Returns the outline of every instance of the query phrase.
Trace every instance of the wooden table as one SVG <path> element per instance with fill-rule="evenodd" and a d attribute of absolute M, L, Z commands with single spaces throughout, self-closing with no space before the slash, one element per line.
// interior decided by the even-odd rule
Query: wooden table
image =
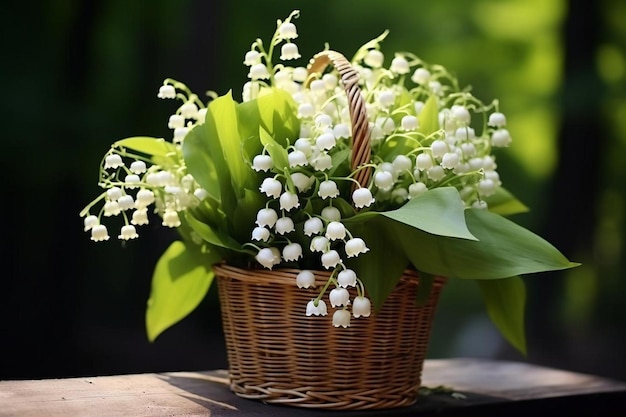
<path fill-rule="evenodd" d="M 238 398 L 229 391 L 227 371 L 182 372 L 20 381 L 0 381 L 0 416 L 40 417 L 107 416 L 215 416 L 219 417 L 250 416 L 336 417 L 341 416 L 412 416 L 487 415 L 510 416 L 535 414 L 539 416 L 546 415 L 551 410 L 558 411 L 558 415 L 623 415 L 626 404 L 626 383 L 590 375 L 569 372 L 522 363 L 460 358 L 443 360 L 426 360 L 423 376 L 423 385 L 427 387 L 447 386 L 454 391 L 436 390 L 428 395 L 421 396 L 417 404 L 407 408 L 379 411 L 351 411 L 347 412 L 316 410 L 262 404 L 260 402 Z"/>

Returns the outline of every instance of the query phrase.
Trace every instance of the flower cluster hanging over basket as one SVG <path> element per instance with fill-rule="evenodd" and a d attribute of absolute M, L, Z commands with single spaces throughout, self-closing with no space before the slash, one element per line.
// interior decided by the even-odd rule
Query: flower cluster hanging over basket
<path fill-rule="evenodd" d="M 232 94 L 209 93 L 206 102 L 180 82 L 167 78 L 159 90 L 158 98 L 179 100 L 181 104 L 168 121 L 172 138 L 132 137 L 115 142 L 101 163 L 99 185 L 105 190 L 80 213 L 93 241 L 108 241 L 109 230 L 101 218 L 122 216 L 119 240 L 137 239 L 137 227 L 157 221 L 178 231 L 181 237 L 166 250 L 156 265 L 146 316 L 147 329 L 150 340 L 191 312 L 203 298 L 219 270 L 223 288 L 234 279 L 224 268 L 248 269 L 251 276 L 289 270 L 290 285 L 306 295 L 295 308 L 299 325 L 306 326 L 329 315 L 328 329 L 333 338 L 349 333 L 362 322 L 375 320 L 407 274 L 419 273 L 419 285 L 414 286 L 417 306 L 430 302 L 438 277 L 476 280 L 482 289 L 488 312 L 505 337 L 522 352 L 525 348 L 523 327 L 524 287 L 520 275 L 575 266 L 547 241 L 503 217 L 527 209 L 501 185 L 494 149 L 507 147 L 512 141 L 497 99 L 486 104 L 461 85 L 444 66 L 429 64 L 410 52 L 397 53 L 387 60 L 380 47 L 387 33 L 363 45 L 349 61 L 342 53 L 326 49 L 300 65 L 288 65 L 300 59 L 294 13 L 278 23 L 276 31 L 267 46 L 258 38 L 244 56 L 243 64 L 249 68 L 248 80 L 242 87 L 242 102 L 236 102 Z M 276 307 L 287 292 L 283 280 L 266 284 L 276 292 L 259 302 Z M 250 299 L 220 290 L 221 302 L 246 310 Z M 283 323 L 276 309 L 257 326 Z M 225 316 L 225 326 L 236 332 L 239 324 Z M 358 339 L 350 339 L 350 352 L 358 352 Z M 325 336 L 315 343 L 329 343 Z M 264 315 L 262 307 L 253 314 Z"/>

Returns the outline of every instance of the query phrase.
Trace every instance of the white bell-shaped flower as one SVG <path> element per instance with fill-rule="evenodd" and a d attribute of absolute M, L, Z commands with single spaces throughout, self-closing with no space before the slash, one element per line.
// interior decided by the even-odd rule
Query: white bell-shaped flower
<path fill-rule="evenodd" d="M 281 194 L 282 190 L 282 186 L 281 182 L 273 178 L 265 178 L 260 186 L 259 190 L 265 194 L 269 197 L 275 198 L 279 198 Z"/>
<path fill-rule="evenodd" d="M 427 83 L 429 81 L 431 74 L 428 70 L 422 67 L 420 67 L 415 70 L 411 78 L 411 80 L 417 84 L 423 85 Z"/>
<path fill-rule="evenodd" d="M 407 131 L 413 131 L 417 129 L 418 127 L 418 118 L 412 115 L 405 115 L 401 120 L 401 126 L 402 130 Z"/>
<path fill-rule="evenodd" d="M 139 182 L 140 184 L 141 180 L 139 176 L 135 174 L 128 174 L 124 179 L 125 187 L 129 189 L 134 189 L 139 187 Z"/>
<path fill-rule="evenodd" d="M 303 152 L 306 155 L 310 155 L 312 151 L 312 146 L 311 141 L 307 138 L 298 138 L 294 143 L 294 148 L 298 150 Z"/>
<path fill-rule="evenodd" d="M 328 132 L 330 133 L 325 133 L 316 138 L 316 145 L 318 149 L 329 150 L 333 148 L 336 144 L 336 139 L 335 137 L 332 133 Z"/>
<path fill-rule="evenodd" d="M 315 124 L 317 128 L 322 130 L 331 127 L 332 123 L 332 117 L 326 114 L 321 114 L 315 117 Z"/>
<path fill-rule="evenodd" d="M 251 236 L 252 240 L 267 242 L 269 240 L 270 236 L 270 231 L 266 228 L 264 227 L 258 226 L 253 229 Z"/>
<path fill-rule="evenodd" d="M 343 288 L 352 287 L 356 286 L 357 282 L 357 276 L 355 272 L 351 269 L 345 269 L 338 273 L 337 279 L 338 285 Z"/>
<path fill-rule="evenodd" d="M 168 127 L 168 128 L 173 129 L 180 128 L 184 127 L 185 123 L 185 119 L 182 115 L 176 114 L 169 116 Z"/>
<path fill-rule="evenodd" d="M 315 182 L 315 178 L 312 176 L 308 176 L 302 173 L 291 173 L 291 179 L 299 192 L 305 192 L 310 189 L 314 182 Z"/>
<path fill-rule="evenodd" d="M 389 89 L 381 91 L 378 97 L 378 103 L 380 107 L 385 109 L 392 106 L 394 104 L 395 100 L 395 95 L 393 91 Z"/>
<path fill-rule="evenodd" d="M 506 118 L 504 114 L 499 112 L 495 112 L 489 115 L 488 124 L 490 126 L 500 128 L 504 127 L 506 124 Z"/>
<path fill-rule="evenodd" d="M 140 208 L 142 209 L 137 209 L 133 212 L 132 216 L 131 223 L 135 225 L 145 225 L 149 223 L 147 212 L 147 208 Z"/>
<path fill-rule="evenodd" d="M 349 299 L 350 295 L 347 289 L 342 287 L 337 287 L 330 291 L 329 296 L 329 300 L 332 307 L 336 307 L 347 306 L 349 303 Z"/>
<path fill-rule="evenodd" d="M 333 135 L 337 138 L 348 138 L 351 136 L 350 125 L 346 123 L 338 123 L 340 124 L 336 124 L 333 128 Z"/>
<path fill-rule="evenodd" d="M 300 206 L 299 200 L 297 195 L 288 191 L 281 194 L 279 199 L 280 205 L 281 210 L 289 211 Z"/>
<path fill-rule="evenodd" d="M 336 310 L 333 315 L 333 326 L 336 327 L 341 327 L 346 328 L 350 326 L 350 322 L 351 316 L 349 311 L 345 309 L 339 309 L 341 310 Z"/>
<path fill-rule="evenodd" d="M 323 300 L 318 300 L 317 302 L 313 299 L 308 302 L 306 309 L 306 316 L 312 316 L 310 315 L 321 316 L 327 316 L 327 306 Z"/>
<path fill-rule="evenodd" d="M 261 248 L 255 257 L 255 258 L 260 264 L 266 268 L 270 269 L 278 263 L 280 262 L 280 252 L 275 248 Z M 276 258 L 278 257 L 278 260 Z M 278 256 L 277 255 L 278 251 Z"/>
<path fill-rule="evenodd" d="M 293 72 L 292 77 L 295 82 L 301 83 L 305 82 L 309 74 L 307 69 L 304 67 L 297 67 L 293 69 Z"/>
<path fill-rule="evenodd" d="M 439 165 L 436 165 L 427 170 L 427 177 L 434 181 L 438 181 L 442 179 L 445 175 L 445 171 L 443 167 Z"/>
<path fill-rule="evenodd" d="M 159 93 L 158 91 L 157 97 L 163 99 L 172 99 L 176 97 L 176 93 L 175 88 L 171 85 L 164 85 L 159 88 Z"/>
<path fill-rule="evenodd" d="M 198 112 L 198 108 L 196 104 L 192 101 L 187 101 L 180 107 L 180 111 L 182 116 L 187 119 L 195 119 L 197 116 Z"/>
<path fill-rule="evenodd" d="M 179 227 L 181 224 L 179 216 L 177 211 L 170 209 L 166 209 L 163 215 L 163 218 L 162 225 L 165 226 L 172 228 Z"/>
<path fill-rule="evenodd" d="M 409 198 L 415 198 L 425 193 L 428 189 L 426 185 L 422 182 L 418 182 L 411 184 L 408 188 Z"/>
<path fill-rule="evenodd" d="M 427 170 L 431 168 L 434 164 L 431 156 L 427 153 L 421 153 L 416 156 L 416 168 L 420 171 Z"/>
<path fill-rule="evenodd" d="M 460 163 L 460 159 L 459 155 L 455 152 L 448 152 L 443 155 L 443 156 L 441 164 L 444 168 L 448 169 L 452 169 L 456 168 L 459 164 Z"/>
<path fill-rule="evenodd" d="M 121 228 L 120 236 L 119 234 L 118 239 L 125 240 L 129 240 L 133 239 L 138 238 L 138 235 L 134 226 L 132 225 L 126 225 Z"/>
<path fill-rule="evenodd" d="M 284 61 L 289 60 L 297 59 L 301 57 L 297 45 L 293 43 L 289 42 L 282 45 L 281 50 L 281 54 L 280 59 Z"/>
<path fill-rule="evenodd" d="M 331 198 L 337 197 L 339 194 L 339 190 L 336 183 L 331 180 L 326 180 L 321 182 L 319 186 L 318 194 L 322 199 Z"/>
<path fill-rule="evenodd" d="M 90 215 L 84 218 L 84 231 L 88 231 L 99 224 L 99 220 L 97 216 L 93 215 Z"/>
<path fill-rule="evenodd" d="M 364 63 L 369 66 L 373 68 L 381 68 L 384 62 L 384 55 L 381 51 L 374 49 L 368 51 L 364 59 Z"/>
<path fill-rule="evenodd" d="M 352 308 L 353 315 L 355 318 L 364 317 L 369 317 L 371 314 L 371 304 L 370 300 L 366 297 L 362 296 L 358 296 L 354 298 Z"/>
<path fill-rule="evenodd" d="M 339 239 L 344 239 L 346 235 L 346 229 L 342 222 L 334 221 L 327 224 L 325 236 L 331 241 Z"/>
<path fill-rule="evenodd" d="M 199 200 L 201 201 L 208 197 L 209 193 L 203 188 L 198 188 L 193 191 L 193 195 Z"/>
<path fill-rule="evenodd" d="M 451 108 L 452 116 L 458 121 L 466 125 L 470 123 L 471 119 L 471 116 L 468 110 L 465 106 L 459 105 L 453 105 Z"/>
<path fill-rule="evenodd" d="M 395 73 L 400 75 L 409 73 L 410 71 L 410 67 L 408 62 L 405 57 L 397 56 L 392 61 L 390 66 L 390 70 Z"/>
<path fill-rule="evenodd" d="M 244 59 L 243 64 L 247 66 L 252 66 L 261 62 L 261 56 L 259 52 L 255 50 L 251 50 L 247 52 L 246 53 Z"/>
<path fill-rule="evenodd" d="M 329 169 L 332 168 L 332 160 L 331 156 L 325 153 L 321 153 L 312 160 L 311 164 L 315 170 L 320 171 L 324 171 Z"/>
<path fill-rule="evenodd" d="M 434 141 L 431 145 L 431 150 L 432 154 L 435 158 L 439 158 L 443 157 L 443 155 L 449 151 L 448 145 L 443 140 L 439 140 L 439 139 Z"/>
<path fill-rule="evenodd" d="M 106 155 L 104 168 L 107 169 L 114 169 L 123 166 L 123 162 L 121 156 L 118 154 L 111 154 L 107 156 Z"/>
<path fill-rule="evenodd" d="M 312 104 L 307 102 L 308 103 L 301 103 L 298 108 L 298 117 L 302 118 L 306 118 L 311 117 L 315 114 L 315 108 Z"/>
<path fill-rule="evenodd" d="M 294 242 L 285 246 L 282 253 L 283 259 L 287 262 L 296 261 L 302 257 L 302 246 L 298 243 Z"/>
<path fill-rule="evenodd" d="M 481 197 L 487 197 L 494 194 L 496 190 L 497 187 L 493 180 L 489 179 L 490 178 L 486 178 L 478 182 L 477 186 L 478 192 Z"/>
<path fill-rule="evenodd" d="M 487 210 L 488 208 L 488 204 L 483 200 L 478 200 L 476 201 L 471 204 L 472 208 L 482 210 Z"/>
<path fill-rule="evenodd" d="M 495 147 L 506 147 L 510 144 L 512 140 L 509 131 L 506 129 L 499 129 L 494 131 L 491 138 L 491 144 Z"/>
<path fill-rule="evenodd" d="M 473 156 L 476 154 L 476 148 L 474 144 L 472 143 L 464 143 L 462 144 L 461 145 L 461 150 L 465 159 Z"/>
<path fill-rule="evenodd" d="M 330 250 L 322 254 L 321 259 L 321 260 L 323 267 L 327 269 L 334 268 L 340 263 L 341 263 L 341 259 L 338 252 L 335 250 Z"/>
<path fill-rule="evenodd" d="M 293 232 L 295 230 L 295 226 L 293 221 L 291 218 L 287 217 L 281 217 L 276 221 L 275 228 L 276 233 L 283 235 Z"/>
<path fill-rule="evenodd" d="M 394 181 L 392 173 L 387 171 L 377 171 L 374 176 L 374 184 L 380 189 L 384 191 L 390 190 L 393 187 Z"/>
<path fill-rule="evenodd" d="M 369 251 L 369 249 L 366 245 L 363 239 L 359 238 L 353 238 L 348 240 L 345 244 L 345 250 L 348 257 L 355 257 L 360 254 L 365 253 Z"/>
<path fill-rule="evenodd" d="M 106 217 L 116 216 L 121 213 L 121 210 L 118 202 L 116 201 L 106 201 L 103 207 L 104 213 L 103 213 L 105 217 Z"/>
<path fill-rule="evenodd" d="M 310 288 L 315 287 L 315 277 L 312 271 L 308 270 L 301 270 L 296 277 L 296 285 L 300 288 Z"/>
<path fill-rule="evenodd" d="M 278 39 L 283 39 L 285 40 L 294 39 L 298 37 L 296 27 L 293 23 L 289 22 L 283 22 L 280 26 L 278 30 Z"/>
<path fill-rule="evenodd" d="M 143 161 L 133 161 L 130 166 L 130 171 L 135 174 L 141 174 L 146 172 L 147 168 L 146 163 Z"/>
<path fill-rule="evenodd" d="M 258 63 L 251 66 L 248 75 L 248 77 L 252 80 L 269 79 L 270 75 L 268 70 L 265 64 L 261 63 Z"/>
<path fill-rule="evenodd" d="M 155 197 L 154 193 L 150 190 L 146 189 L 142 189 L 137 192 L 135 202 L 135 206 L 137 209 L 146 207 L 155 202 Z"/>
<path fill-rule="evenodd" d="M 311 240 L 310 249 L 311 251 L 318 252 L 325 252 L 328 250 L 330 242 L 329 241 L 326 237 L 322 236 L 316 236 Z"/>
<path fill-rule="evenodd" d="M 355 190 L 352 195 L 352 200 L 356 208 L 370 207 L 369 206 L 376 201 L 375 200 L 370 190 L 367 188 L 362 187 Z"/>
<path fill-rule="evenodd" d="M 301 151 L 296 149 L 288 154 L 288 158 L 289 166 L 292 167 L 303 166 L 307 165 L 307 158 L 305 153 Z"/>
<path fill-rule="evenodd" d="M 317 217 L 310 217 L 304 224 L 304 233 L 306 236 L 310 236 L 318 234 L 322 231 L 323 227 L 323 222 Z"/>
<path fill-rule="evenodd" d="M 271 169 L 273 163 L 270 155 L 262 154 L 261 155 L 257 155 L 253 158 L 252 167 L 256 172 L 266 172 Z"/>
<path fill-rule="evenodd" d="M 323 208 L 321 212 L 321 216 L 325 219 L 329 221 L 337 221 L 341 220 L 341 212 L 335 207 L 331 206 L 327 206 Z"/>
<path fill-rule="evenodd" d="M 108 231 L 105 225 L 104 225 L 99 224 L 94 226 L 91 230 L 91 240 L 96 241 L 105 241 L 109 239 Z"/>
<path fill-rule="evenodd" d="M 134 208 L 135 204 L 132 196 L 128 195 L 124 195 L 118 199 L 118 203 L 121 210 L 127 210 L 133 208 Z"/>

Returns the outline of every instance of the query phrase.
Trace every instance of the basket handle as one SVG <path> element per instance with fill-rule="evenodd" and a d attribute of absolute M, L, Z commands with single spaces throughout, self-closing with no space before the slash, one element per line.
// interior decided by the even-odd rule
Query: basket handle
<path fill-rule="evenodd" d="M 359 74 L 345 57 L 345 56 L 338 52 L 330 50 L 326 50 L 315 55 L 311 60 L 308 67 L 309 74 L 314 73 L 322 73 L 329 64 L 333 65 L 339 73 L 348 98 L 349 110 L 352 126 L 352 143 L 351 166 L 352 171 L 370 162 L 371 153 L 370 142 L 370 132 L 366 109 L 359 85 Z M 355 174 L 354 179 L 359 183 L 361 187 L 367 187 L 371 174 L 371 168 L 362 168 Z"/>

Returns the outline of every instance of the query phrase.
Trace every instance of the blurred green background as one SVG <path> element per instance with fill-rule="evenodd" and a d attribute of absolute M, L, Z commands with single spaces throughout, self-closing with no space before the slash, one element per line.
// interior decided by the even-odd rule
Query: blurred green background
<path fill-rule="evenodd" d="M 485 101 L 498 97 L 515 142 L 497 156 L 502 183 L 533 210 L 512 219 L 550 240 L 569 258 L 584 265 L 570 271 L 528 276 L 529 298 L 527 321 L 530 354 L 524 359 L 503 342 L 487 318 L 474 283 L 454 281 L 446 288 L 436 320 L 429 357 L 477 356 L 519 360 L 626 380 L 625 248 L 626 224 L 626 3 L 619 1 L 509 0 L 259 1 L 144 0 L 60 0 L 3 4 L 1 80 L 5 185 L 3 196 L 4 242 L 0 316 L 0 379 L 52 377 L 227 367 L 214 290 L 195 313 L 151 344 L 146 339 L 142 320 L 154 262 L 174 236 L 157 226 L 142 229 L 142 239 L 123 244 L 115 239 L 94 245 L 83 231 L 79 210 L 96 195 L 97 165 L 112 142 L 131 135 L 170 136 L 166 121 L 174 104 L 156 99 L 157 88 L 167 76 L 186 82 L 196 93 L 212 89 L 221 94 L 232 88 L 238 98 L 248 70 L 241 63 L 254 38 L 270 39 L 277 19 L 286 17 L 293 8 L 301 9 L 298 44 L 305 59 L 324 48 L 326 42 L 349 57 L 364 43 L 388 29 L 392 31 L 382 46 L 389 59 L 394 51 L 406 50 L 451 69 Z"/>

